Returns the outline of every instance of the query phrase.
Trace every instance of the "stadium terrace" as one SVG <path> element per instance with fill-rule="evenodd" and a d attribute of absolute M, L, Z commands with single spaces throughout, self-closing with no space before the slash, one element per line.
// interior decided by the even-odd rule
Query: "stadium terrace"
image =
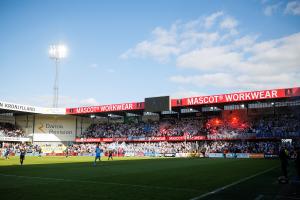
<path fill-rule="evenodd" d="M 0 122 L 4 128 L 0 135 L 0 141 L 29 141 L 40 144 L 65 145 L 71 143 L 106 142 L 110 143 L 119 142 L 182 142 L 186 141 L 193 142 L 217 140 L 254 140 L 269 139 L 273 140 L 299 138 L 300 134 L 299 122 L 300 87 L 286 88 L 215 95 L 192 97 L 177 99 L 171 99 L 167 96 L 163 97 L 145 98 L 145 102 L 137 102 L 85 107 L 51 109 L 4 102 L 0 102 Z M 268 124 L 274 124 L 271 129 Z M 62 150 L 54 150 L 58 153 Z"/>
<path fill-rule="evenodd" d="M 171 100 L 169 96 L 145 98 L 145 102 L 136 102 L 73 108 L 45 108 L 0 102 L 0 154 L 7 170 L 8 175 L 0 173 L 0 178 L 6 178 L 8 182 L 15 179 L 19 182 L 26 181 L 47 181 L 47 187 L 52 181 L 51 177 L 58 177 L 53 180 L 57 189 L 57 181 L 69 185 L 73 179 L 81 193 L 83 184 L 90 189 L 91 183 L 99 185 L 105 184 L 106 177 L 112 178 L 105 187 L 110 199 L 119 199 L 119 196 L 111 197 L 113 188 L 118 187 L 129 194 L 133 192 L 132 187 L 142 187 L 142 196 L 135 199 L 144 199 L 144 193 L 148 186 L 150 199 L 194 199 L 198 199 L 199 194 L 213 194 L 210 190 L 213 186 L 199 193 L 198 189 L 203 187 L 205 181 L 216 179 L 217 187 L 224 184 L 224 177 L 233 178 L 225 183 L 231 185 L 238 181 L 257 176 L 261 179 L 255 183 L 265 183 L 267 179 L 269 185 L 260 186 L 263 190 L 252 195 L 250 199 L 257 199 L 263 193 L 269 193 L 268 188 L 275 188 L 274 181 L 279 173 L 284 175 L 283 182 L 288 177 L 284 171 L 279 172 L 278 164 L 278 157 L 282 158 L 282 152 L 293 158 L 300 154 L 296 152 L 296 147 L 300 145 L 300 87 L 278 89 L 184 98 Z M 184 194 L 181 189 L 188 185 L 193 187 L 196 183 L 200 185 L 192 196 L 190 191 Z M 98 178 L 90 177 L 91 182 L 87 181 L 92 167 L 95 174 L 105 176 Z M 20 158 L 21 165 L 26 164 L 26 169 L 10 165 Z M 138 184 L 132 174 L 143 175 L 143 179 L 138 180 L 148 184 Z M 36 179 L 31 179 L 21 173 L 27 173 L 31 168 Z M 160 197 L 151 196 L 157 188 L 160 195 L 162 191 L 168 191 Z M 175 182 L 183 185 L 178 189 L 170 190 Z M 241 173 L 241 180 L 232 175 L 235 171 Z M 164 189 L 166 180 L 172 184 Z M 149 186 L 163 183 L 161 187 L 154 187 Z M 245 194 L 241 193 L 236 199 L 241 199 Z M 161 159 L 161 158 L 173 157 L 179 159 Z M 15 171 L 22 176 L 16 175 L 11 176 Z M 104 171 L 114 175 L 106 176 Z M 128 176 L 128 180 L 124 182 L 124 176 Z M 155 174 L 156 183 L 152 182 Z M 252 188 L 252 181 L 247 188 Z M 198 159 L 181 159 L 183 158 L 200 158 Z M 77 174 L 85 176 L 81 179 Z M 120 175 L 122 182 L 118 183 Z M 95 194 L 99 193 L 98 186 Z M 38 163 L 39 168 L 33 166 Z M 60 177 L 67 177 L 67 181 Z M 24 161 L 24 152 L 27 153 Z M 46 161 L 52 164 L 47 166 Z M 227 173 L 230 168 L 232 173 Z M 15 188 L 15 182 L 11 187 Z M 132 195 L 129 199 L 134 199 Z"/>

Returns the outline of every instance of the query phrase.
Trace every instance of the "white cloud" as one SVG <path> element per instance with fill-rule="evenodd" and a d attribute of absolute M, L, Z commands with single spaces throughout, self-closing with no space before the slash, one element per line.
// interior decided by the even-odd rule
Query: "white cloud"
<path fill-rule="evenodd" d="M 120 58 L 125 59 L 127 59 L 133 57 L 141 57 L 143 58 L 150 57 L 161 62 L 165 62 L 168 61 L 169 57 L 173 55 L 177 55 L 180 51 L 180 50 L 176 45 L 176 23 L 171 26 L 170 30 L 167 30 L 160 27 L 156 27 L 152 32 L 153 38 L 153 40 L 145 40 L 137 44 L 135 47 L 128 50 L 120 56 Z"/>
<path fill-rule="evenodd" d="M 217 12 L 216 12 L 205 18 L 204 19 L 204 27 L 207 28 L 207 29 L 212 27 L 217 19 L 217 18 L 221 17 L 224 13 L 221 11 Z"/>
<path fill-rule="evenodd" d="M 224 71 L 233 70 L 241 72 L 254 73 L 280 73 L 284 68 L 286 72 L 300 71 L 300 57 L 298 52 L 300 52 L 300 33 L 299 33 L 278 39 L 257 43 L 255 43 L 255 37 L 246 36 L 234 41 L 232 46 L 220 46 L 200 49 L 192 51 L 177 57 L 177 66 L 183 68 L 190 68 L 209 71 Z"/>
<path fill-rule="evenodd" d="M 199 75 L 185 76 L 180 75 L 171 77 L 170 81 L 174 82 L 181 85 L 196 86 L 204 89 L 208 87 L 214 88 L 233 89 L 231 90 L 258 89 L 284 87 L 290 87 L 300 85 L 300 33 L 296 33 L 282 38 L 272 40 L 257 42 L 258 35 L 251 36 L 247 35 L 234 40 L 231 45 L 218 45 L 206 48 L 206 47 L 193 50 L 178 56 L 176 62 L 177 66 L 184 69 L 194 69 L 199 70 Z"/>
<path fill-rule="evenodd" d="M 293 1 L 289 2 L 286 6 L 285 11 L 286 14 L 296 15 L 300 15 L 300 1 Z"/>
<path fill-rule="evenodd" d="M 245 36 L 244 36 L 233 41 L 233 45 L 237 48 L 245 48 L 250 46 L 254 44 L 256 41 L 258 37 L 258 35 L 247 35 Z"/>
<path fill-rule="evenodd" d="M 176 42 L 176 35 L 175 30 L 176 32 L 176 27 L 174 24 L 171 29 L 171 31 L 168 31 L 160 27 L 155 28 L 152 33 L 156 39 L 156 43 L 164 45 L 174 45 Z"/>
<path fill-rule="evenodd" d="M 209 74 L 190 76 L 173 76 L 169 79 L 175 83 L 187 85 L 194 85 L 200 88 L 204 89 L 208 88 L 223 89 L 228 89 L 236 91 L 240 90 L 259 89 L 271 89 L 284 87 L 299 86 L 300 82 L 300 73 L 294 74 L 296 73 L 284 73 L 276 75 L 272 75 L 268 76 L 263 75 L 253 76 L 249 74 L 227 73 L 213 73 Z"/>
<path fill-rule="evenodd" d="M 180 37 L 179 47 L 181 50 L 181 52 L 183 52 L 190 49 L 194 47 L 199 47 L 197 46 L 206 47 L 211 46 L 220 39 L 219 33 L 217 32 L 213 32 L 209 33 L 203 32 L 187 31 L 187 32 L 182 33 Z"/>
<path fill-rule="evenodd" d="M 264 15 L 268 16 L 272 16 L 274 13 L 278 11 L 281 5 L 281 3 L 277 3 L 277 4 L 268 5 L 265 7 L 263 13 L 264 11 Z"/>
<path fill-rule="evenodd" d="M 220 11 L 212 14 L 208 16 L 186 22 L 175 21 L 168 30 L 162 27 L 156 28 L 152 31 L 153 38 L 142 41 L 126 52 L 122 56 L 125 58 L 135 57 L 150 58 L 163 62 L 170 60 L 176 62 L 176 67 L 180 68 L 183 74 L 189 74 L 194 73 L 190 76 L 180 74 L 170 77 L 169 80 L 179 86 L 188 87 L 191 93 L 198 88 L 218 88 L 240 90 L 258 89 L 280 87 L 289 87 L 300 85 L 300 33 L 289 35 L 276 39 L 271 40 L 259 41 L 259 34 L 248 34 L 240 35 L 239 30 L 240 26 L 238 20 L 231 16 Z M 185 92 L 179 89 L 178 94 Z"/>
<path fill-rule="evenodd" d="M 146 57 L 150 57 L 161 62 L 165 62 L 168 61 L 169 57 L 169 56 L 178 54 L 180 50 L 176 47 L 169 45 L 167 45 L 156 42 L 153 43 L 148 41 L 144 41 L 136 45 L 136 47 L 132 49 L 130 49 L 121 55 L 122 60 L 123 59 L 127 59 L 131 57 L 140 57 L 144 58 Z"/>
<path fill-rule="evenodd" d="M 273 73 L 279 73 L 284 71 L 287 72 L 300 72 L 300 54 L 299 56 L 300 48 L 300 33 L 298 33 L 274 40 L 268 41 L 263 42 L 254 44 L 248 51 L 251 55 L 245 62 L 246 65 L 250 65 L 250 71 L 255 71 L 256 68 L 258 72 L 264 69 L 268 74 Z"/>
<path fill-rule="evenodd" d="M 232 17 L 227 17 L 221 22 L 220 27 L 223 29 L 235 29 L 233 28 L 237 27 L 238 23 L 236 19 Z"/>
<path fill-rule="evenodd" d="M 197 50 L 192 51 L 182 55 L 177 58 L 177 66 L 185 68 L 193 68 L 197 69 L 213 71 L 223 69 L 221 68 L 235 66 L 239 63 L 240 63 L 241 57 L 239 52 L 229 51 L 231 50 L 224 46 L 222 47 L 216 47 L 204 48 Z"/>
<path fill-rule="evenodd" d="M 223 12 L 219 11 L 214 13 L 209 16 L 205 17 L 199 19 L 186 22 L 177 21 L 172 24 L 169 29 L 167 29 L 160 27 L 156 27 L 151 33 L 152 38 L 144 40 L 138 43 L 133 47 L 129 49 L 119 56 L 121 59 L 138 58 L 151 58 L 160 62 L 165 62 L 169 61 L 172 56 L 177 56 L 189 50 L 194 48 L 211 46 L 218 42 L 226 42 L 228 38 L 232 36 L 237 34 L 237 30 L 235 28 L 238 24 L 236 20 L 232 17 L 228 16 L 225 17 Z M 226 37 L 221 38 L 219 31 L 219 26 L 227 30 Z M 215 26 L 215 30 L 209 31 L 203 30 L 211 27 L 218 22 L 218 26 Z"/>
<path fill-rule="evenodd" d="M 234 79 L 233 79 L 231 74 L 221 73 L 216 73 L 212 74 L 197 75 L 191 76 L 184 76 L 178 75 L 180 76 L 174 76 L 169 79 L 173 82 L 184 84 L 192 84 L 202 88 L 209 86 L 212 87 L 216 87 L 216 88 L 220 86 L 223 88 L 226 88 L 235 86 Z"/>

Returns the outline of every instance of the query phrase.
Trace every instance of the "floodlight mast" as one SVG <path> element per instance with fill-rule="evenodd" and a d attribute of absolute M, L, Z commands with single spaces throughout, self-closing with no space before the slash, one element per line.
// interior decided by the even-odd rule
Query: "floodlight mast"
<path fill-rule="evenodd" d="M 65 58 L 67 53 L 67 47 L 61 44 L 57 44 L 59 45 L 50 45 L 49 52 L 49 57 L 55 61 L 55 78 L 53 90 L 54 91 L 53 98 L 53 108 L 57 108 L 58 106 L 58 102 L 59 80 L 59 63 L 61 59 Z"/>

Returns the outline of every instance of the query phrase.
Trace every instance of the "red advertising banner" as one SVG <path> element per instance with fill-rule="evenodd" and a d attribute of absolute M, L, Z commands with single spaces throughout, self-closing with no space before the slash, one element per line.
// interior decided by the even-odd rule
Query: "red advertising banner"
<path fill-rule="evenodd" d="M 228 103 L 233 102 L 252 101 L 256 100 L 269 99 L 283 98 L 295 96 L 300 96 L 300 87 L 296 87 L 298 88 L 277 89 L 269 90 L 256 91 L 248 92 L 243 92 L 226 94 L 216 95 L 204 96 L 192 97 L 180 99 L 172 99 L 171 103 L 172 107 L 189 106 L 207 104 Z"/>
<path fill-rule="evenodd" d="M 168 141 L 185 141 L 186 139 L 186 137 L 182 136 L 170 136 L 169 138 L 168 136 Z"/>
<path fill-rule="evenodd" d="M 109 112 L 120 111 L 139 110 L 143 110 L 144 108 L 144 102 L 137 102 L 133 103 L 129 103 L 115 104 L 107 105 L 93 106 L 85 107 L 71 108 L 67 108 L 66 110 L 66 114 L 77 114 L 94 113 Z"/>
<path fill-rule="evenodd" d="M 194 141 L 202 140 L 206 140 L 206 136 L 193 136 L 187 139 L 190 140 L 196 140 Z"/>
<path fill-rule="evenodd" d="M 294 88 L 276 89 L 246 92 L 242 92 L 226 94 L 205 96 L 192 97 L 179 99 L 171 99 L 171 107 L 190 106 L 197 105 L 225 103 L 236 102 L 250 101 L 270 99 L 285 98 L 289 97 L 300 96 L 300 87 L 296 87 Z M 95 106 L 72 108 L 66 108 L 66 114 L 80 114 L 114 112 L 121 111 L 140 110 L 144 110 L 144 102 L 135 102 L 133 103 L 128 103 L 105 105 Z"/>
<path fill-rule="evenodd" d="M 101 141 L 102 138 L 77 138 L 76 137 L 75 142 L 92 142 L 90 143 L 97 142 L 102 142 L 102 139 Z"/>
<path fill-rule="evenodd" d="M 164 136 L 162 137 L 152 137 L 146 138 L 140 137 L 142 138 L 131 138 L 133 139 L 125 138 L 76 138 L 74 142 L 92 143 L 101 142 L 166 142 L 164 141 L 170 142 L 174 142 L 193 141 L 204 141 L 202 140 L 209 141 L 216 141 L 243 140 L 254 140 L 271 139 L 275 140 L 280 138 L 269 137 L 271 138 L 258 138 L 254 137 L 246 138 L 217 138 L 211 139 L 213 138 L 208 138 L 205 136 Z"/>
<path fill-rule="evenodd" d="M 206 137 L 204 136 L 194 136 L 190 137 L 182 136 L 172 136 L 166 137 L 162 136 L 164 137 L 154 137 L 137 139 L 119 138 L 77 138 L 76 137 L 75 142 L 92 142 L 90 143 L 97 142 L 157 142 L 172 141 L 170 142 L 177 141 L 191 141 L 202 140 L 206 140 Z"/>
<path fill-rule="evenodd" d="M 165 137 L 152 137 L 147 141 L 165 141 L 168 139 Z"/>

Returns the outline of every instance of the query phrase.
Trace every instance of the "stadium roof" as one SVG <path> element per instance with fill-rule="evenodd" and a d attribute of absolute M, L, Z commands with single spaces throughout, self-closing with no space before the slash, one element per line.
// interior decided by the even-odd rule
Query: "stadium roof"
<path fill-rule="evenodd" d="M 178 111 L 183 108 L 199 108 L 205 106 L 209 106 L 222 107 L 227 104 L 240 103 L 244 103 L 270 100 L 271 101 L 278 99 L 284 99 L 296 97 L 300 97 L 300 87 L 294 87 L 296 88 L 291 88 L 277 89 L 256 91 L 246 92 L 242 92 L 226 94 L 203 96 L 192 97 L 177 99 L 171 99 L 171 110 Z M 72 108 L 66 108 L 66 114 L 74 114 L 78 115 L 87 114 L 116 113 L 128 112 L 139 113 L 143 113 L 145 106 L 144 102 L 135 102 L 131 103 L 127 103 L 106 105 L 95 106 Z"/>
<path fill-rule="evenodd" d="M 171 99 L 171 110 L 177 112 L 181 109 L 186 108 L 192 108 L 197 110 L 202 107 L 217 107 L 222 109 L 224 105 L 242 103 L 246 104 L 248 103 L 262 101 L 275 101 L 289 99 L 300 98 L 300 87 L 295 87 L 293 88 L 289 88 L 266 90 L 255 91 L 247 92 L 241 92 L 226 94 L 203 96 L 192 97 L 177 99 Z M 123 116 L 129 113 L 140 115 L 144 114 L 145 102 L 136 102 L 115 104 L 94 106 L 81 107 L 71 108 L 46 108 L 12 103 L 4 102 L 0 101 L 0 113 L 4 113 L 11 112 L 18 114 L 25 113 L 48 114 L 65 115 L 65 114 L 85 116 L 89 116 L 94 115 L 106 117 L 110 114 L 118 115 Z"/>

